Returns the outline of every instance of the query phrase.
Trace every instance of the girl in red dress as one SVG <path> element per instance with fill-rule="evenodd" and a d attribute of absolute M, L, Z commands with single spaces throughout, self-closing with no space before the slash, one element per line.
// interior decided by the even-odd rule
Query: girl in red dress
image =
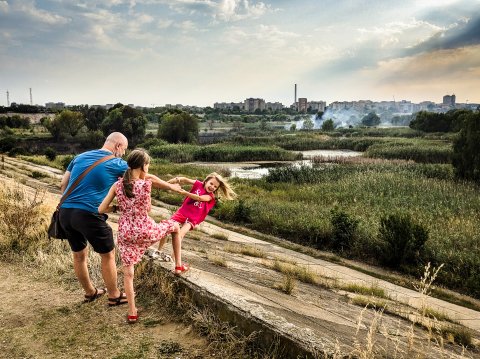
<path fill-rule="evenodd" d="M 168 181 L 170 184 L 189 184 L 193 185 L 190 192 L 183 190 L 182 194 L 187 195 L 180 208 L 173 215 L 170 219 L 182 225 L 179 232 L 172 233 L 172 242 L 175 264 L 174 274 L 181 274 L 189 270 L 189 264 L 181 262 L 181 243 L 183 238 L 188 231 L 193 229 L 202 222 L 203 222 L 209 212 L 214 206 L 216 202 L 215 194 L 218 194 L 220 199 L 232 200 L 236 198 L 236 194 L 226 180 L 215 171 L 207 176 L 203 182 L 185 177 L 176 177 Z M 160 252 L 166 241 L 166 236 L 160 241 L 159 248 Z"/>
<path fill-rule="evenodd" d="M 128 323 L 135 323 L 138 319 L 138 314 L 135 302 L 133 281 L 134 277 L 134 265 L 139 262 L 148 247 L 159 241 L 169 233 L 178 232 L 179 228 L 178 224 L 170 219 L 157 223 L 147 215 L 151 208 L 151 191 L 152 183 L 157 187 L 168 189 L 183 193 L 183 191 L 179 185 L 173 185 L 158 178 L 148 174 L 150 159 L 149 155 L 142 149 L 135 149 L 129 155 L 127 159 L 128 168 L 123 177 L 114 184 L 98 209 L 99 213 L 116 212 L 116 205 L 110 206 L 116 196 L 121 213 L 118 222 L 118 228 L 117 243 L 123 267 L 125 292 L 126 292 L 129 307 L 127 317 Z"/>

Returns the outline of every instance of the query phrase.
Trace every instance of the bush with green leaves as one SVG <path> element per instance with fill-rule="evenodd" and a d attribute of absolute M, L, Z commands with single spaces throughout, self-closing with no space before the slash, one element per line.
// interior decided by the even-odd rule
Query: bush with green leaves
<path fill-rule="evenodd" d="M 408 214 L 395 213 L 381 218 L 380 223 L 379 238 L 382 242 L 382 258 L 385 265 L 394 268 L 399 268 L 404 265 L 415 264 L 420 258 L 429 235 L 428 229 L 423 226 L 412 219 L 412 217 Z"/>
<path fill-rule="evenodd" d="M 333 131 L 335 128 L 334 123 L 332 119 L 326 119 L 322 124 L 321 129 L 324 131 L 328 131 L 326 132 Z"/>
<path fill-rule="evenodd" d="M 331 216 L 332 232 L 331 247 L 336 250 L 347 250 L 351 247 L 352 243 L 355 238 L 357 229 L 359 223 L 358 219 L 352 217 L 345 212 L 337 208 L 331 209 Z"/>
<path fill-rule="evenodd" d="M 158 137 L 171 143 L 192 143 L 197 142 L 199 129 L 197 116 L 185 112 L 176 110 L 178 111 L 171 111 L 163 114 L 160 119 L 158 131 Z"/>
<path fill-rule="evenodd" d="M 61 163 L 64 170 L 66 170 L 68 166 L 75 156 L 73 155 L 67 155 L 62 158 Z"/>
<path fill-rule="evenodd" d="M 250 206 L 246 204 L 245 200 L 240 199 L 239 201 L 235 203 L 234 212 L 234 220 L 235 222 L 246 223 L 250 223 L 251 219 L 252 211 Z"/>
<path fill-rule="evenodd" d="M 11 136 L 5 136 L 7 137 L 0 138 L 0 152 L 7 152 L 14 148 L 18 141 L 15 137 Z"/>
<path fill-rule="evenodd" d="M 480 182 L 480 113 L 478 111 L 465 116 L 458 138 L 455 139 L 453 149 L 453 159 L 452 163 L 455 168 L 455 173 L 458 178 L 461 178 Z"/>
<path fill-rule="evenodd" d="M 46 147 L 44 151 L 44 153 L 47 159 L 51 161 L 53 161 L 55 160 L 57 155 L 57 151 L 54 148 L 50 147 Z"/>

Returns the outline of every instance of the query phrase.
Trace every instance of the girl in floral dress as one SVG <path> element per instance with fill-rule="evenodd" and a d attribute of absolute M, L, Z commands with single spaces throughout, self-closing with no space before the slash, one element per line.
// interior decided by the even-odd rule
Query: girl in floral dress
<path fill-rule="evenodd" d="M 168 234 L 179 230 L 178 224 L 172 220 L 165 220 L 158 223 L 148 216 L 151 206 L 151 193 L 152 181 L 154 186 L 178 192 L 182 191 L 179 185 L 173 185 L 161 180 L 157 177 L 148 174 L 150 159 L 149 155 L 142 149 L 135 149 L 129 155 L 127 159 L 128 168 L 123 177 L 114 184 L 98 209 L 99 213 L 116 212 L 116 205 L 110 205 L 116 196 L 121 213 L 118 223 L 118 229 L 117 242 L 123 267 L 125 292 L 126 292 L 129 307 L 127 317 L 128 323 L 135 323 L 138 319 L 138 312 L 135 304 L 133 280 L 134 276 L 134 265 L 140 261 L 147 248 L 160 240 Z"/>

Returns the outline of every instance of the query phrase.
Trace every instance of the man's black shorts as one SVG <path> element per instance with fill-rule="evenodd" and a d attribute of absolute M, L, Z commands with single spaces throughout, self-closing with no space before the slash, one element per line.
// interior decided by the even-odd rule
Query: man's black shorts
<path fill-rule="evenodd" d="M 102 254 L 110 252 L 115 246 L 111 227 L 106 223 L 107 215 L 89 212 L 81 209 L 71 208 L 61 208 L 59 214 L 60 223 L 66 233 L 68 241 L 73 252 L 78 252 L 82 250 L 87 246 L 87 242 L 91 244 L 95 252 Z"/>

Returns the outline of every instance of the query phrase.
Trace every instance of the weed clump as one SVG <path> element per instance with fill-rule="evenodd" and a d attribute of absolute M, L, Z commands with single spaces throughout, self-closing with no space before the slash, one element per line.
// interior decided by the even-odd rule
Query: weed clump
<path fill-rule="evenodd" d="M 382 258 L 385 265 L 394 268 L 399 268 L 403 265 L 413 264 L 418 261 L 421 255 L 428 237 L 428 230 L 420 224 L 415 222 L 409 214 L 392 214 L 381 218 L 381 223 L 379 232 L 379 236 L 383 243 L 382 248 Z"/>
<path fill-rule="evenodd" d="M 18 185 L 11 187 L 6 187 L 0 190 L 0 228 L 2 228 L 3 238 L 0 238 L 0 246 L 4 248 L 7 252 L 12 251 L 18 253 L 23 251 L 31 245 L 28 240 L 35 231 L 42 227 L 39 224 L 45 223 L 45 218 L 42 214 L 42 206 L 45 194 L 44 190 L 35 189 L 33 195 L 29 196 L 26 191 Z"/>
<path fill-rule="evenodd" d="M 345 212 L 335 208 L 331 212 L 331 223 L 333 228 L 331 244 L 332 248 L 336 250 L 346 250 L 350 249 L 353 240 L 354 240 L 359 222 L 359 220 L 351 217 Z"/>

